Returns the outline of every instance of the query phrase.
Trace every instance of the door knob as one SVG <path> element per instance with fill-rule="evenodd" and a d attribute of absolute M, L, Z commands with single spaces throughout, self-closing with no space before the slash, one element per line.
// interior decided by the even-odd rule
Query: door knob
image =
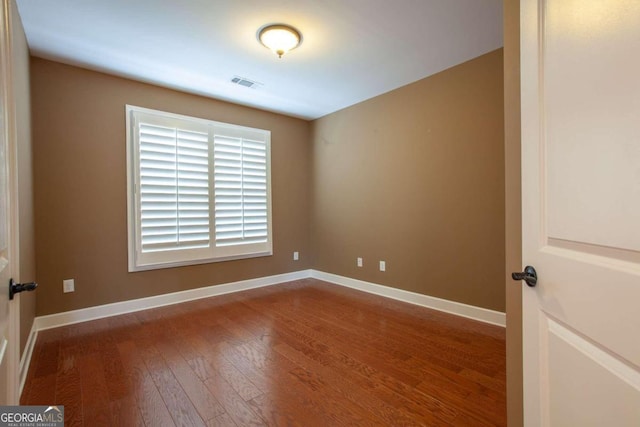
<path fill-rule="evenodd" d="M 15 294 L 25 291 L 32 291 L 37 288 L 37 284 L 38 283 L 34 282 L 19 284 L 14 281 L 11 277 L 9 285 L 9 299 L 12 300 Z"/>
<path fill-rule="evenodd" d="M 524 280 L 529 287 L 534 287 L 537 283 L 537 274 L 535 268 L 531 266 L 526 266 L 524 272 L 513 272 L 512 275 L 513 280 L 519 281 Z"/>

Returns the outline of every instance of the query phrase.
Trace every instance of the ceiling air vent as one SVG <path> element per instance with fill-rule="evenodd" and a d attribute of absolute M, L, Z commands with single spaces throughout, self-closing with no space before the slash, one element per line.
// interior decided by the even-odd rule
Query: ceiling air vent
<path fill-rule="evenodd" d="M 231 82 L 242 86 L 250 88 L 254 87 L 254 88 L 261 84 L 258 82 L 253 81 L 243 77 L 235 76 L 231 79 Z"/>

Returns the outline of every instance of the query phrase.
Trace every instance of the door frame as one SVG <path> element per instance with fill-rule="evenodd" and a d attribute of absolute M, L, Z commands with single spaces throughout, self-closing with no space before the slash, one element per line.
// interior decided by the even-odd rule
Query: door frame
<path fill-rule="evenodd" d="M 4 1 L 0 11 L 1 26 L 0 37 L 0 101 L 3 105 L 5 129 L 0 137 L 0 143 L 6 144 L 7 190 L 8 201 L 7 212 L 8 217 L 7 242 L 7 249 L 9 256 L 9 264 L 5 267 L 16 280 L 19 274 L 18 211 L 17 144 L 15 96 L 13 88 L 12 46 L 13 32 L 12 17 L 16 6 L 14 0 Z M 20 357 L 19 328 L 20 298 L 18 297 L 8 304 L 8 328 L 7 345 L 5 357 L 8 364 L 7 391 L 7 403 L 14 405 L 19 403 L 19 373 Z M 8 292 L 8 283 L 0 283 L 0 292 Z"/>

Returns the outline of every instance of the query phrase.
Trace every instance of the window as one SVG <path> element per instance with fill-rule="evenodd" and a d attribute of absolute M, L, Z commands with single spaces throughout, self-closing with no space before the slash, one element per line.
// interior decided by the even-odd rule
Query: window
<path fill-rule="evenodd" d="M 126 105 L 127 140 L 129 271 L 135 271 L 234 259 L 272 255 L 270 184 L 270 131 L 261 130 Z"/>

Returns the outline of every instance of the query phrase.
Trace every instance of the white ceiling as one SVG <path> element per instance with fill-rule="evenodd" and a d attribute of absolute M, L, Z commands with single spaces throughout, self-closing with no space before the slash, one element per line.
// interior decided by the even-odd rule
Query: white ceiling
<path fill-rule="evenodd" d="M 423 78 L 498 48 L 502 46 L 502 0 L 134 0 L 17 0 L 32 55 L 185 91 L 308 119 L 314 119 Z M 303 36 L 303 44 L 280 59 L 260 44 L 255 36 L 259 28 L 268 23 L 287 23 L 299 29 Z M 229 82 L 235 75 L 262 83 L 252 89 Z"/>

